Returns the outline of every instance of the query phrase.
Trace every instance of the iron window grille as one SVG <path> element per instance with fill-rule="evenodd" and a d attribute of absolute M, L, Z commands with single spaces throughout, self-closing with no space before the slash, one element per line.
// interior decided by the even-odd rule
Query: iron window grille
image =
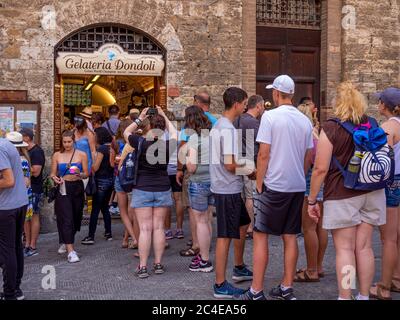
<path fill-rule="evenodd" d="M 117 25 L 100 25 L 79 30 L 63 41 L 56 49 L 56 51 L 67 52 L 93 52 L 99 49 L 103 45 L 107 43 L 115 43 L 121 46 L 128 54 L 158 54 L 163 55 L 164 51 L 160 46 L 145 35 L 132 29 Z"/>
<path fill-rule="evenodd" d="M 319 30 L 321 26 L 321 1 L 315 0 L 257 0 L 257 11 L 256 15 L 257 19 L 257 25 L 289 28 L 310 29 L 315 29 Z"/>

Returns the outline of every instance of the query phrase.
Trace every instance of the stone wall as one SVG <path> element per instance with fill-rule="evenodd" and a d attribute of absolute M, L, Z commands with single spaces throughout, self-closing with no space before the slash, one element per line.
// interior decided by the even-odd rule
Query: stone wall
<path fill-rule="evenodd" d="M 222 93 L 227 86 L 233 85 L 240 86 L 242 82 L 241 58 L 242 38 L 242 0 L 206 0 L 184 1 L 162 0 L 119 0 L 115 1 L 95 0 L 82 1 L 78 0 L 53 1 L 49 0 L 16 1 L 0 0 L 0 89 L 15 89 L 28 90 L 29 100 L 40 100 L 42 109 L 42 141 L 48 155 L 52 153 L 53 112 L 54 47 L 59 41 L 72 32 L 87 25 L 110 22 L 126 24 L 142 30 L 160 42 L 167 50 L 167 84 L 179 86 L 181 97 L 169 101 L 168 107 L 175 111 L 181 111 L 183 105 L 191 103 L 194 94 L 201 87 L 208 89 L 213 97 L 213 111 L 218 112 L 222 111 Z M 54 24 L 50 18 L 55 15 Z"/>
<path fill-rule="evenodd" d="M 227 86 L 242 86 L 241 60 L 242 56 L 242 0 L 195 0 L 191 1 L 165 0 L 117 0 L 113 1 L 99 0 L 22 0 L 0 0 L 0 90 L 27 90 L 30 100 L 41 101 L 41 140 L 47 156 L 48 164 L 53 150 L 53 129 L 54 47 L 65 37 L 80 28 L 97 23 L 119 23 L 131 26 L 143 31 L 160 42 L 167 50 L 166 80 L 168 85 L 180 88 L 180 97 L 168 100 L 168 108 L 178 113 L 183 111 L 184 106 L 193 102 L 193 96 L 200 87 L 208 89 L 212 97 L 212 111 L 219 113 L 223 110 L 222 95 Z M 46 226 L 54 226 L 50 207 L 46 206 Z"/>
<path fill-rule="evenodd" d="M 365 0 L 361 1 L 353 0 L 345 0 L 343 4 L 354 6 L 355 10 L 356 24 L 354 29 L 343 29 L 342 50 L 343 80 L 350 80 L 357 84 L 359 89 L 365 94 L 369 102 L 369 110 L 372 115 L 377 115 L 376 101 L 373 97 L 373 94 L 389 86 L 400 86 L 400 0 L 386 1 Z"/>

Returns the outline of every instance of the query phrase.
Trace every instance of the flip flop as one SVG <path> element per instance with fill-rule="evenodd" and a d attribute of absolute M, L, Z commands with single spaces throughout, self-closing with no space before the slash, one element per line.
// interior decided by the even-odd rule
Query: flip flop
<path fill-rule="evenodd" d="M 122 243 L 121 248 L 126 249 L 129 247 L 128 244 L 123 244 Z"/>
<path fill-rule="evenodd" d="M 296 275 L 294 279 L 294 282 L 320 282 L 320 279 L 318 278 L 311 278 L 307 272 L 307 270 L 299 270 L 299 272 L 296 272 Z M 302 277 L 299 275 L 303 275 Z"/>
<path fill-rule="evenodd" d="M 398 287 L 393 283 L 393 279 L 394 280 L 398 282 L 400 282 L 400 278 L 394 277 L 392 279 L 391 288 L 390 290 L 391 292 L 400 293 L 400 287 Z"/>
<path fill-rule="evenodd" d="M 199 254 L 200 250 L 198 249 L 188 248 L 190 249 L 185 249 L 180 251 L 180 255 L 186 257 L 197 256 Z"/>
<path fill-rule="evenodd" d="M 392 297 L 384 297 L 382 294 L 382 290 L 386 290 L 390 292 L 390 288 L 389 288 L 385 286 L 381 283 L 376 283 L 375 285 L 377 290 L 376 294 L 372 294 L 370 291 L 370 298 L 379 300 L 383 300 L 387 301 L 392 300 Z"/>

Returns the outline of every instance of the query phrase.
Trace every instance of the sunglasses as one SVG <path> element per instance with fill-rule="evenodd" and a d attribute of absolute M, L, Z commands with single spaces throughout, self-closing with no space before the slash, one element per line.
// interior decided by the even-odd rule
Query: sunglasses
<path fill-rule="evenodd" d="M 86 120 L 84 118 L 80 117 L 74 117 L 74 122 L 77 124 L 82 123 Z"/>

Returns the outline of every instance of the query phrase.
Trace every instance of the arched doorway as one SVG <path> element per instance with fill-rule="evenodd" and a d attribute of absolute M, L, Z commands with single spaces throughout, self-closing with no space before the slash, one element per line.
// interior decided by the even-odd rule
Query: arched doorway
<path fill-rule="evenodd" d="M 94 112 L 106 113 L 107 106 L 116 103 L 120 106 L 123 113 L 128 112 L 130 108 L 139 108 L 156 104 L 166 107 L 166 91 L 165 82 L 166 50 L 158 41 L 140 30 L 126 25 L 110 23 L 92 25 L 79 29 L 68 35 L 57 44 L 54 49 L 55 65 L 54 110 L 54 149 L 58 151 L 65 118 L 71 118 L 85 107 L 90 106 Z"/>

